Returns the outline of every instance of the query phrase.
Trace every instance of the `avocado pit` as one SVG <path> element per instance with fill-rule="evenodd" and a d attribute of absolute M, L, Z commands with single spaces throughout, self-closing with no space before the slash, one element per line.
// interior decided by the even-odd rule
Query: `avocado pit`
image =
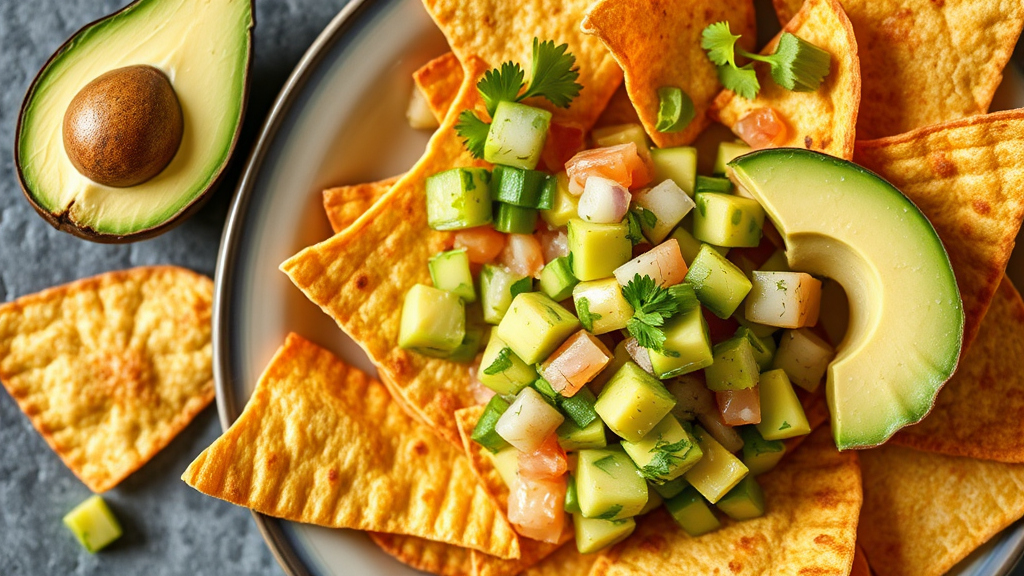
<path fill-rule="evenodd" d="M 161 172 L 172 160 L 181 144 L 184 124 L 179 101 L 169 80 L 160 70 L 148 65 L 135 65 L 107 71 L 83 87 L 72 100 L 64 116 L 62 132 L 65 151 L 71 162 L 82 175 L 99 184 L 114 187 L 131 187 L 149 180 Z"/>

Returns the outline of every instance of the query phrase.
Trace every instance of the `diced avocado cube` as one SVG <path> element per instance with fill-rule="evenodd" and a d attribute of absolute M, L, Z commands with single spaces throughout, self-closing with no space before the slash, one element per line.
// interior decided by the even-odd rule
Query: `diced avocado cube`
<path fill-rule="evenodd" d="M 633 203 L 651 215 L 640 218 L 641 229 L 645 237 L 653 244 L 660 244 L 694 207 L 694 201 L 673 180 L 667 179 L 652 188 L 636 192 L 633 196 Z"/>
<path fill-rule="evenodd" d="M 686 533 L 692 537 L 698 537 L 718 529 L 720 526 L 720 522 L 705 500 L 696 489 L 691 486 L 684 489 L 681 493 L 674 497 L 666 500 L 665 505 L 671 516 Z"/>
<path fill-rule="evenodd" d="M 63 518 L 63 522 L 72 532 L 84 548 L 91 553 L 96 553 L 117 539 L 122 535 L 122 529 L 117 520 L 103 499 L 98 495 L 93 495 L 76 507 Z"/>
<path fill-rule="evenodd" d="M 691 469 L 684 474 L 684 478 L 711 503 L 715 503 L 730 490 L 738 484 L 748 473 L 748 469 L 742 462 L 726 449 L 700 426 L 694 426 L 693 435 L 704 455 Z"/>
<path fill-rule="evenodd" d="M 579 196 L 574 195 L 569 192 L 569 180 L 565 171 L 561 171 L 554 176 L 555 186 L 550 208 L 541 210 L 541 217 L 550 225 L 556 227 L 566 226 L 571 219 L 578 217 L 578 210 Z"/>
<path fill-rule="evenodd" d="M 651 149 L 651 156 L 655 171 L 655 181 L 661 181 L 667 179 L 672 180 L 683 192 L 692 197 L 695 189 L 695 181 L 697 174 L 697 149 L 693 147 L 676 147 L 672 148 Z"/>
<path fill-rule="evenodd" d="M 804 328 L 794 330 L 788 330 L 782 333 L 778 349 L 773 360 L 773 368 L 784 369 L 791 382 L 813 393 L 818 387 L 824 376 L 829 364 L 835 356 L 834 348 L 811 331 Z"/>
<path fill-rule="evenodd" d="M 564 421 L 565 417 L 532 387 L 527 387 L 520 392 L 510 406 L 501 416 L 495 426 L 497 433 L 512 446 L 523 452 L 532 452 L 538 449 Z"/>
<path fill-rule="evenodd" d="M 658 492 L 653 488 L 651 484 L 647 484 L 648 492 L 648 502 L 638 515 L 644 515 L 653 511 L 662 505 L 664 501 Z"/>
<path fill-rule="evenodd" d="M 692 285 L 700 302 L 719 318 L 727 318 L 733 314 L 751 289 L 751 283 L 740 269 L 722 255 L 707 245 L 702 245 L 687 273 L 685 281 Z"/>
<path fill-rule="evenodd" d="M 761 422 L 756 425 L 757 429 L 766 440 L 782 440 L 811 433 L 810 427 L 801 404 L 786 373 L 781 368 L 763 373 L 760 378 L 759 391 L 761 410 Z"/>
<path fill-rule="evenodd" d="M 450 292 L 460 297 L 466 302 L 476 302 L 476 294 L 468 256 L 466 250 L 459 249 L 439 253 L 429 259 L 428 266 L 434 287 Z"/>
<path fill-rule="evenodd" d="M 666 338 L 663 346 L 664 352 L 650 350 L 649 354 L 654 374 L 662 380 L 706 368 L 711 365 L 713 360 L 710 336 L 707 324 L 699 306 L 687 312 L 676 315 L 668 320 L 662 330 Z"/>
<path fill-rule="evenodd" d="M 590 281 L 612 276 L 615 269 L 632 258 L 632 242 L 627 238 L 628 226 L 625 222 L 617 223 L 594 223 L 575 218 L 568 221 L 568 245 L 572 260 L 573 274 L 581 281 Z"/>
<path fill-rule="evenodd" d="M 517 206 L 497 202 L 493 225 L 495 230 L 505 233 L 518 234 L 532 234 L 536 227 L 538 213 L 537 209 Z"/>
<path fill-rule="evenodd" d="M 625 539 L 635 530 L 636 524 L 634 518 L 629 518 L 613 521 L 591 518 L 587 518 L 580 514 L 573 514 L 573 518 L 577 550 L 582 554 L 589 554 L 597 552 L 613 545 Z"/>
<path fill-rule="evenodd" d="M 759 370 L 764 371 L 770 369 L 776 350 L 776 345 L 774 340 L 770 335 L 763 337 L 758 337 L 751 328 L 741 325 L 734 335 L 738 338 L 747 338 L 751 345 Z"/>
<path fill-rule="evenodd" d="M 580 428 L 584 428 L 588 426 L 599 418 L 594 408 L 596 401 L 595 395 L 588 388 L 584 387 L 571 397 L 565 398 L 564 396 L 560 401 L 560 407 L 565 414 Z"/>
<path fill-rule="evenodd" d="M 757 201 L 739 196 L 708 192 L 697 192 L 695 196 L 696 209 L 694 213 L 694 221 L 693 236 L 699 240 L 716 246 L 731 247 L 756 247 L 760 242 L 764 217 L 764 210 Z"/>
<path fill-rule="evenodd" d="M 647 485 L 630 459 L 619 445 L 611 445 L 605 448 L 579 450 L 575 476 L 578 499 L 583 516 L 605 520 L 617 520 L 637 515 L 646 504 L 648 493 Z"/>
<path fill-rule="evenodd" d="M 764 515 L 765 507 L 763 491 L 760 486 L 752 475 L 748 475 L 716 503 L 717 507 L 734 520 L 740 521 L 756 518 Z"/>
<path fill-rule="evenodd" d="M 611 361 L 602 372 L 597 375 L 588 385 L 595 394 L 599 395 L 607 383 L 624 364 L 632 359 L 626 346 L 626 341 L 624 340 L 618 343 L 613 351 L 613 356 Z"/>
<path fill-rule="evenodd" d="M 712 193 L 731 194 L 733 187 L 732 182 L 726 178 L 717 177 L 697 176 L 695 193 L 712 192 Z"/>
<path fill-rule="evenodd" d="M 428 225 L 435 230 L 455 230 L 475 227 L 492 221 L 492 207 L 489 188 L 490 180 L 490 172 L 482 168 L 454 168 L 428 177 L 425 182 Z"/>
<path fill-rule="evenodd" d="M 684 478 L 680 477 L 661 484 L 653 483 L 649 483 L 649 486 L 655 490 L 663 499 L 670 499 L 676 496 L 689 486 L 689 484 Z"/>
<path fill-rule="evenodd" d="M 534 364 L 546 358 L 565 340 L 581 327 L 579 320 L 562 306 L 545 295 L 537 292 L 531 292 L 517 295 L 505 316 L 498 325 L 497 334 L 526 364 Z"/>
<path fill-rule="evenodd" d="M 465 336 L 465 309 L 462 300 L 457 296 L 449 292 L 425 285 L 417 284 L 412 287 L 406 295 L 403 306 L 398 344 L 400 348 L 412 350 L 421 354 L 437 357 L 445 357 L 449 355 L 461 345 Z"/>
<path fill-rule="evenodd" d="M 759 270 L 752 272 L 752 288 L 746 299 L 744 316 L 755 322 L 792 329 L 815 325 L 818 320 L 820 306 L 822 282 L 808 274 L 800 272 L 768 272 Z"/>
<path fill-rule="evenodd" d="M 484 146 L 484 158 L 487 162 L 531 170 L 536 167 L 543 149 L 552 115 L 548 111 L 518 103 L 506 101 L 501 101 L 496 107 Z"/>
<path fill-rule="evenodd" d="M 512 303 L 513 296 L 511 288 L 529 277 L 515 274 L 500 266 L 487 264 L 482 267 L 480 274 L 480 298 L 484 321 L 490 324 L 498 325 Z"/>
<path fill-rule="evenodd" d="M 634 123 L 627 123 L 601 127 L 593 130 L 591 135 L 596 147 L 608 147 L 633 142 L 636 146 L 638 151 L 645 153 L 648 149 L 650 145 L 647 138 L 646 132 L 640 124 Z"/>
<path fill-rule="evenodd" d="M 585 327 L 591 332 L 598 335 L 624 329 L 635 311 L 622 294 L 621 286 L 614 277 L 598 280 L 581 282 L 574 287 L 572 295 L 577 313 Z"/>
<path fill-rule="evenodd" d="M 478 324 L 470 325 L 467 320 L 463 342 L 446 358 L 454 362 L 469 363 L 474 361 L 483 344 L 484 336 L 488 329 L 483 326 Z"/>
<path fill-rule="evenodd" d="M 576 451 L 585 449 L 602 448 L 607 445 L 605 424 L 597 417 L 585 427 L 581 427 L 574 422 L 572 418 L 567 418 L 556 431 L 559 445 L 566 451 Z"/>
<path fill-rule="evenodd" d="M 747 144 L 739 142 L 722 142 L 719 146 L 713 171 L 717 175 L 731 176 L 731 169 L 727 164 L 737 157 L 751 151 L 751 148 Z"/>
<path fill-rule="evenodd" d="M 492 197 L 496 201 L 521 207 L 537 209 L 541 207 L 548 180 L 552 177 L 544 172 L 499 165 L 494 167 L 492 174 L 492 181 L 491 185 Z"/>
<path fill-rule="evenodd" d="M 622 447 L 631 458 L 641 473 L 647 480 L 658 483 L 672 480 L 679 477 L 693 466 L 703 455 L 695 441 L 670 413 L 661 420 L 646 436 L 638 442 L 622 441 Z"/>
<path fill-rule="evenodd" d="M 471 439 L 475 442 L 493 453 L 497 453 L 510 446 L 495 430 L 496 425 L 501 416 L 509 407 L 509 403 L 498 394 L 491 398 L 477 422 L 471 434 Z"/>
<path fill-rule="evenodd" d="M 759 378 L 759 368 L 749 338 L 736 336 L 714 346 L 713 351 L 714 362 L 705 369 L 705 376 L 708 389 L 717 392 L 746 389 L 757 385 Z"/>
<path fill-rule="evenodd" d="M 619 436 L 631 442 L 638 442 L 660 422 L 671 410 L 677 401 L 659 381 L 632 362 L 626 362 L 605 386 L 600 395 L 594 408 L 608 427 Z"/>
<path fill-rule="evenodd" d="M 538 375 L 534 367 L 524 362 L 497 335 L 492 332 L 491 338 L 483 353 L 477 377 L 480 382 L 497 393 L 503 395 L 514 395 L 537 379 Z"/>
<path fill-rule="evenodd" d="M 539 290 L 554 300 L 559 302 L 572 296 L 573 289 L 579 282 L 573 274 L 568 256 L 562 256 L 548 262 L 542 270 L 539 282 Z"/>
<path fill-rule="evenodd" d="M 787 257 L 784 250 L 780 249 L 776 249 L 768 259 L 758 268 L 763 271 L 790 271 Z"/>
<path fill-rule="evenodd" d="M 489 457 L 493 465 L 506 485 L 511 488 L 517 480 L 519 451 L 513 447 L 509 447 L 495 454 L 481 448 L 483 454 Z"/>
<path fill-rule="evenodd" d="M 767 472 L 776 466 L 786 453 L 785 445 L 782 441 L 774 440 L 765 440 L 754 425 L 740 426 L 739 431 L 744 443 L 742 453 L 742 460 L 748 468 L 751 475 L 755 476 Z"/>

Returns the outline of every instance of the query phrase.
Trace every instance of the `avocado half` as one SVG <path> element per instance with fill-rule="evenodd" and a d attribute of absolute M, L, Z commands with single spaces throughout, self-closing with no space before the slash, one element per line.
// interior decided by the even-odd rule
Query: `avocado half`
<path fill-rule="evenodd" d="M 57 228 L 83 238 L 104 243 L 118 243 L 146 239 L 171 229 L 198 209 L 220 181 L 238 140 L 248 95 L 254 16 L 253 0 L 209 0 L 202 2 L 183 2 L 179 0 L 137 0 L 117 12 L 83 27 L 58 49 L 33 80 L 23 101 L 16 130 L 15 165 L 24 194 L 39 214 Z M 65 113 L 73 99 L 86 85 L 107 72 L 136 65 L 151 66 L 167 76 L 180 104 L 183 127 L 180 145 L 170 162 L 155 176 L 139 184 L 120 188 L 101 185 L 83 176 L 73 164 L 65 150 L 62 129 Z"/>
<path fill-rule="evenodd" d="M 784 239 L 790 268 L 834 279 L 845 289 L 851 313 L 848 330 L 827 373 L 826 391 L 834 438 L 839 449 L 872 447 L 884 442 L 902 427 L 920 421 L 931 409 L 940 389 L 956 370 L 962 345 L 964 318 L 962 301 L 948 256 L 931 223 L 907 197 L 885 180 L 856 164 L 812 151 L 785 148 L 759 151 L 742 156 L 730 163 L 738 184 L 761 204 Z"/>

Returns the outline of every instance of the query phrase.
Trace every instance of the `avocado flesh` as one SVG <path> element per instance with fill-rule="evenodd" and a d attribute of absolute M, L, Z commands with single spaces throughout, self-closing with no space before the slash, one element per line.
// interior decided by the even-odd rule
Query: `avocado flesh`
<path fill-rule="evenodd" d="M 208 2 L 180 2 L 169 0 L 141 0 L 110 16 L 84 28 L 67 42 L 36 77 L 23 105 L 16 154 L 23 187 L 38 209 L 55 225 L 82 235 L 121 237 L 148 231 L 173 219 L 195 203 L 214 184 L 231 156 L 243 115 L 250 50 L 250 31 L 254 23 L 250 0 L 212 0 Z M 61 122 L 72 98 L 88 83 L 109 70 L 145 63 L 162 71 L 170 80 L 182 108 L 184 127 L 181 145 L 170 164 L 153 179 L 129 188 L 113 188 L 94 183 L 77 171 L 64 151 Z"/>
<path fill-rule="evenodd" d="M 762 205 L 784 239 L 789 268 L 835 279 L 845 290 L 850 306 L 849 328 L 827 373 L 827 395 L 836 445 L 841 449 L 880 445 L 902 427 L 918 422 L 929 412 L 940 389 L 955 371 L 961 349 L 964 318 L 962 303 L 949 259 L 932 226 L 913 203 L 888 182 L 855 164 L 814 152 L 796 149 L 761 150 L 738 158 L 731 163 L 736 180 Z"/>

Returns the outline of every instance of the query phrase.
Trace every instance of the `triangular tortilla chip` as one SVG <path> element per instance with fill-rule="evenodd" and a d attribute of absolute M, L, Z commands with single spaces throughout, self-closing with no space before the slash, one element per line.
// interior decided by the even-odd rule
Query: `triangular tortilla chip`
<path fill-rule="evenodd" d="M 432 60 L 413 73 L 413 78 L 415 83 L 425 99 L 429 107 L 439 123 L 443 121 L 455 98 L 463 81 L 463 72 L 462 65 L 453 53 L 449 52 Z"/>
<path fill-rule="evenodd" d="M 852 159 L 856 135 L 855 129 L 861 97 L 860 66 L 858 56 L 858 41 L 848 18 L 837 0 L 809 0 L 784 29 L 826 51 L 831 55 L 831 70 L 817 91 L 808 92 L 792 92 L 781 87 L 772 80 L 768 65 L 757 65 L 757 72 L 761 89 L 755 100 L 747 100 L 729 91 L 724 91 L 715 99 L 710 114 L 714 118 L 733 129 L 739 121 L 753 111 L 760 108 L 773 108 L 787 123 L 787 138 L 781 145 L 815 150 L 846 159 Z M 773 53 L 778 40 L 777 36 L 761 53 Z"/>
<path fill-rule="evenodd" d="M 323 195 L 324 208 L 330 222 L 333 231 L 337 233 L 351 225 L 391 188 L 401 177 L 393 177 L 375 182 L 335 187 L 324 190 Z"/>
<path fill-rule="evenodd" d="M 955 375 L 942 389 L 931 412 L 921 423 L 903 429 L 891 439 L 894 443 L 919 449 L 975 458 L 1015 463 L 1024 463 L 1024 380 L 1024 374 L 1019 363 L 1024 356 L 1024 303 L 1009 279 L 1003 278 L 971 348 L 964 356 Z"/>
<path fill-rule="evenodd" d="M 442 576 L 475 576 L 471 555 L 480 553 L 465 548 L 412 536 L 370 532 L 369 536 L 381 549 L 401 562 L 418 570 Z"/>
<path fill-rule="evenodd" d="M 862 501 L 860 474 L 856 451 L 837 452 L 827 427 L 813 432 L 800 448 L 770 472 L 758 478 L 765 495 L 766 513 L 763 517 L 741 522 L 723 521 L 723 528 L 698 538 L 689 537 L 664 510 L 654 512 L 639 522 L 633 535 L 598 559 L 590 576 L 620 576 L 678 574 L 786 575 L 796 574 L 845 575 L 850 572 L 854 557 L 857 523 Z"/>
<path fill-rule="evenodd" d="M 855 158 L 858 163 L 876 172 L 894 185 L 916 204 L 931 222 L 947 250 L 959 288 L 966 317 L 962 358 L 973 340 L 1004 272 L 1024 215 L 1024 110 L 1012 110 L 967 118 L 883 139 L 857 142 Z"/>
<path fill-rule="evenodd" d="M 1024 4 L 1014 1 L 974 0 L 945 1 L 937 0 L 840 0 L 852 24 L 860 46 L 861 104 L 856 130 L 860 139 L 884 137 L 909 131 L 920 127 L 987 112 L 1024 24 Z M 803 0 L 772 0 L 783 25 L 800 9 Z"/>
<path fill-rule="evenodd" d="M 660 148 L 690 144 L 709 123 L 706 113 L 712 101 L 721 89 L 715 66 L 701 47 L 701 33 L 705 27 L 719 21 L 728 21 L 734 33 L 743 35 L 739 42 L 746 50 L 752 50 L 756 39 L 755 13 L 752 0 L 691 0 L 687 2 L 668 0 L 600 0 L 588 10 L 582 26 L 587 33 L 595 35 L 603 41 L 624 71 L 627 92 L 647 132 Z M 656 128 L 659 105 L 658 89 L 666 86 L 680 87 L 693 101 L 696 116 L 684 130 L 672 133 L 659 132 Z"/>
<path fill-rule="evenodd" d="M 939 576 L 997 533 L 1024 515 L 1024 465 L 997 463 L 923 452 L 897 446 L 885 445 L 879 448 L 863 451 L 861 455 L 864 486 L 864 504 L 857 538 L 876 576 Z"/>
<path fill-rule="evenodd" d="M 215 397 L 212 370 L 211 317 L 213 285 L 209 278 L 180 268 L 159 265 L 109 273 L 46 290 L 0 305 L 0 381 L 60 459 L 95 493 L 108 491 L 162 450 Z"/>
<path fill-rule="evenodd" d="M 522 576 L 588 576 L 594 564 L 600 556 L 595 553 L 586 555 L 579 553 L 575 542 L 573 541 L 565 544 L 552 554 L 537 564 L 522 572 Z"/>
<path fill-rule="evenodd" d="M 422 424 L 415 423 L 393 402 L 384 386 L 326 351 L 292 333 L 267 367 L 243 412 L 236 422 L 189 466 L 182 479 L 197 490 L 274 517 L 324 526 L 411 535 L 483 551 L 506 558 L 519 557 L 518 537 L 476 480 L 465 456 Z"/>

